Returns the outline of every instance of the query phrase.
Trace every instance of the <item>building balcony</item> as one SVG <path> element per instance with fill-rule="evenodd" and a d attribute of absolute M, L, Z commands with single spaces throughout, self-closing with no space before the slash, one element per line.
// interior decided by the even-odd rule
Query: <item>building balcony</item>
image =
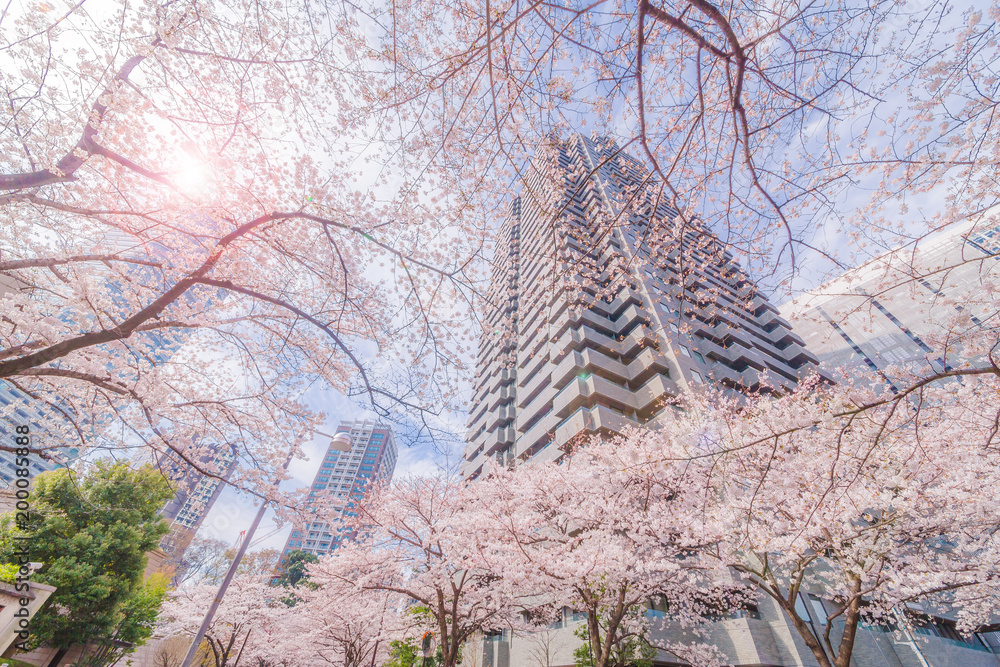
<path fill-rule="evenodd" d="M 501 425 L 505 425 L 513 421 L 516 415 L 515 409 L 513 405 L 504 405 L 489 413 L 490 417 L 487 419 L 486 428 L 489 432 Z"/>
<path fill-rule="evenodd" d="M 603 405 L 598 405 L 591 408 L 582 407 L 558 424 L 555 430 L 553 445 L 561 447 L 575 437 L 582 433 L 587 432 L 595 433 L 601 431 L 617 433 L 622 431 L 627 426 L 638 426 L 638 422 Z"/>
<path fill-rule="evenodd" d="M 663 375 L 655 375 L 634 392 L 634 401 L 637 412 L 648 413 L 659 407 L 659 403 L 666 398 L 679 396 L 680 392 L 676 384 L 671 380 Z"/>
<path fill-rule="evenodd" d="M 546 439 L 559 423 L 560 418 L 551 411 L 536 422 L 527 432 L 520 434 L 517 438 L 517 448 L 516 455 L 520 456 L 521 454 L 539 444 Z"/>
<path fill-rule="evenodd" d="M 498 429 L 487 437 L 482 446 L 482 453 L 486 456 L 491 456 L 500 448 L 512 444 L 515 439 L 515 431 L 513 427 L 505 427 Z"/>

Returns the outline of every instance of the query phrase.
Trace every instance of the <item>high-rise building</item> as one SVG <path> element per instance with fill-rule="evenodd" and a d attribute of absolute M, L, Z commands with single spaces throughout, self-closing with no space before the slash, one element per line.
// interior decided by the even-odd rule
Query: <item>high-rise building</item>
<path fill-rule="evenodd" d="M 398 452 L 393 431 L 389 427 L 370 420 L 342 421 L 335 434 L 348 433 L 352 444 L 349 451 L 338 451 L 336 442 L 331 442 L 312 483 L 309 496 L 310 500 L 322 497 L 329 502 L 324 502 L 324 516 L 320 517 L 313 513 L 314 501 L 308 502 L 300 524 L 294 526 L 282 552 L 282 558 L 293 550 L 299 550 L 318 555 L 328 554 L 353 535 L 344 519 L 356 516 L 353 508 L 371 486 L 388 482 L 394 472 Z"/>
<path fill-rule="evenodd" d="M 996 323 L 995 288 L 997 277 L 1000 227 L 983 229 L 964 224 L 917 245 L 895 250 L 874 259 L 781 306 L 780 310 L 829 373 L 842 366 L 862 379 L 875 378 L 893 388 L 901 372 L 922 375 L 949 370 L 968 361 L 962 344 L 969 335 L 983 335 L 984 329 L 993 330 L 993 339 L 1000 339 L 1000 324 Z"/>
<path fill-rule="evenodd" d="M 164 473 L 177 487 L 176 493 L 162 508 L 160 515 L 170 522 L 170 531 L 161 539 L 159 547 L 165 565 L 177 579 L 182 577 L 186 569 L 184 555 L 209 512 L 224 489 L 223 481 L 232 470 L 235 460 L 235 454 L 232 447 L 212 447 L 209 453 L 198 457 L 199 467 L 213 475 L 203 474 L 174 455 L 168 453 L 158 465 Z"/>
<path fill-rule="evenodd" d="M 724 392 L 792 388 L 799 379 L 818 370 L 818 360 L 710 232 L 694 221 L 686 221 L 645 187 L 642 165 L 610 143 L 577 136 L 541 147 L 500 231 L 479 354 L 462 474 L 470 480 L 486 472 L 489 461 L 505 464 L 523 460 L 554 460 L 563 455 L 562 446 L 581 433 L 616 432 L 625 424 L 656 426 L 658 415 L 671 400 L 695 385 L 711 383 Z M 942 616 L 921 616 L 917 642 L 906 629 L 866 624 L 856 638 L 854 663 L 879 667 L 958 664 L 997 667 L 998 633 L 983 632 L 967 637 L 957 634 L 954 616 L 938 611 Z M 807 665 L 816 663 L 789 619 L 774 601 L 762 595 L 756 606 L 730 611 L 707 625 L 700 640 L 717 646 L 730 665 Z M 544 654 L 546 665 L 572 665 L 581 642 L 575 632 L 586 616 L 566 607 L 559 622 L 538 633 L 495 632 L 467 647 L 473 661 L 486 667 L 508 667 L 531 664 Z M 798 592 L 797 614 L 818 633 L 838 606 L 823 599 L 822 588 Z M 692 638 L 671 623 L 665 610 L 645 609 L 654 643 L 664 645 Z M 653 664 L 677 665 L 676 656 L 660 651 Z"/>
<path fill-rule="evenodd" d="M 39 456 L 31 456 L 27 467 L 31 478 L 41 473 L 50 471 L 66 465 L 77 458 L 81 447 L 51 444 L 52 432 L 46 427 L 50 422 L 51 415 L 45 413 L 54 411 L 52 406 L 46 405 L 41 408 L 39 402 L 13 387 L 9 382 L 0 381 L 0 436 L 6 444 L 13 442 L 15 425 L 27 425 L 34 440 L 33 448 L 45 451 L 46 459 Z M 13 451 L 0 451 L 0 487 L 9 486 L 16 478 L 18 468 L 17 459 Z"/>
<path fill-rule="evenodd" d="M 767 386 L 789 388 L 815 368 L 815 359 L 716 238 L 695 221 L 685 220 L 645 186 L 647 176 L 639 163 L 612 143 L 575 136 L 564 142 L 554 141 L 538 149 L 520 194 L 500 227 L 480 349 L 462 473 L 467 480 L 481 475 L 490 459 L 505 464 L 527 459 L 552 460 L 562 456 L 562 446 L 583 432 L 618 432 L 625 424 L 650 424 L 672 399 L 694 384 L 713 383 L 725 392 L 759 388 L 765 375 Z"/>
<path fill-rule="evenodd" d="M 0 381 L 0 437 L 6 445 L 11 442 L 17 425 L 27 425 L 35 442 L 34 448 L 45 450 L 47 458 L 32 456 L 28 468 L 30 477 L 59 468 L 76 459 L 81 447 L 64 445 L 61 438 L 54 437 L 49 427 L 51 417 L 66 409 L 62 406 L 46 404 L 20 390 L 8 381 Z M 7 487 L 15 480 L 18 467 L 14 452 L 0 451 L 0 487 Z M 9 294 L 30 290 L 29 285 L 12 274 L 0 274 L 0 299 Z"/>
<path fill-rule="evenodd" d="M 32 476 L 63 467 L 86 455 L 89 448 L 115 447 L 119 445 L 111 428 L 115 422 L 110 410 L 98 410 L 91 413 L 75 409 L 88 401 L 76 401 L 60 394 L 49 384 L 34 385 L 23 376 L 16 380 L 0 380 L 0 437 L 8 441 L 13 434 L 12 427 L 17 424 L 27 424 L 39 449 L 44 450 L 46 458 L 32 456 L 29 471 Z M 161 270 L 141 264 L 152 259 L 165 260 L 170 254 L 162 244 L 150 243 L 137 249 L 138 244 L 122 233 L 111 232 L 107 238 L 91 240 L 96 248 L 106 243 L 108 252 L 140 260 L 128 272 L 128 279 L 138 284 L 155 285 L 163 281 Z M 188 336 L 187 330 L 181 329 L 167 333 L 156 331 L 135 332 L 130 339 L 143 348 L 143 352 L 124 354 L 121 363 L 109 362 L 108 367 L 120 373 L 132 368 L 137 379 L 143 369 L 141 360 L 166 361 L 179 349 Z M 0 274 L 0 300 L 9 294 L 21 293 L 31 296 L 48 305 L 54 318 L 69 323 L 69 309 L 53 297 L 51 291 L 37 289 L 14 273 Z M 123 301 L 123 280 L 97 261 L 88 263 L 95 275 L 102 278 L 107 297 L 116 305 Z M 0 451 L 0 486 L 8 484 L 14 479 L 16 467 L 13 452 Z"/>

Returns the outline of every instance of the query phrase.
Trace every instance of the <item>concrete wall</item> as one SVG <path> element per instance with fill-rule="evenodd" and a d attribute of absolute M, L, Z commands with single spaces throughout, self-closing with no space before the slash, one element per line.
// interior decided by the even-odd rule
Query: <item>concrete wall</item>
<path fill-rule="evenodd" d="M 726 656 L 727 664 L 742 667 L 817 667 L 818 663 L 778 606 L 773 601 L 761 600 L 759 617 L 749 616 L 706 623 L 698 632 L 683 628 L 662 616 L 650 618 L 651 638 L 657 644 L 698 642 L 713 645 Z M 534 633 L 515 634 L 504 641 L 487 641 L 466 649 L 463 667 L 573 667 L 573 651 L 583 643 L 573 633 L 583 622 L 575 621 L 558 628 L 553 628 Z M 886 632 L 863 626 L 858 632 L 852 663 L 856 667 L 924 667 L 903 631 Z M 934 636 L 916 634 L 916 646 L 930 667 L 1000 667 L 1000 658 L 985 650 L 974 649 L 959 642 Z M 655 661 L 657 665 L 685 664 L 674 655 L 661 651 Z"/>
<path fill-rule="evenodd" d="M 15 585 L 0 581 L 0 653 L 4 652 L 14 644 L 17 639 L 17 634 L 20 630 L 19 618 L 14 615 L 19 612 L 22 607 L 20 603 L 22 596 L 27 597 L 29 601 L 27 607 L 30 619 L 41 608 L 56 589 L 54 587 L 38 583 L 29 582 L 29 590 L 25 592 L 16 591 Z"/>

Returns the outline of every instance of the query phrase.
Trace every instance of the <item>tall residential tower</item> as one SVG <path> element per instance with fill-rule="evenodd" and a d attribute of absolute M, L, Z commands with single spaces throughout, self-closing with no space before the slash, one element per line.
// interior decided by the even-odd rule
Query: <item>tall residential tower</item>
<path fill-rule="evenodd" d="M 657 426 L 657 417 L 674 398 L 700 384 L 712 384 L 724 392 L 755 390 L 782 392 L 819 368 L 815 358 L 710 231 L 657 200 L 639 163 L 610 143 L 575 137 L 541 147 L 501 229 L 481 343 L 462 474 L 469 480 L 486 473 L 491 462 L 505 465 L 524 460 L 554 460 L 563 455 L 562 446 L 579 434 L 617 432 L 626 424 Z M 952 617 L 920 616 L 920 643 L 885 625 L 865 625 L 857 637 L 854 664 L 876 667 L 956 665 L 996 667 L 1000 633 L 981 632 L 970 638 L 959 635 Z M 705 626 L 704 640 L 722 651 L 725 664 L 753 667 L 816 664 L 781 608 L 766 595 L 756 605 L 732 610 Z M 495 632 L 466 650 L 483 667 L 517 667 L 535 662 L 542 649 L 546 665 L 573 665 L 581 615 L 566 607 L 560 622 L 541 633 Z M 803 586 L 795 600 L 799 619 L 819 630 L 839 606 Z M 688 631 L 671 624 L 664 609 L 646 609 L 654 645 L 691 640 Z M 660 651 L 654 665 L 678 665 L 676 656 Z"/>
<path fill-rule="evenodd" d="M 696 221 L 686 221 L 648 187 L 642 166 L 612 143 L 576 136 L 541 147 L 500 231 L 479 354 L 462 474 L 469 479 L 480 476 L 491 459 L 507 466 L 518 459 L 556 460 L 567 442 L 583 432 L 616 432 L 626 425 L 652 423 L 670 400 L 698 383 L 714 383 L 725 392 L 758 388 L 765 373 L 767 385 L 788 388 L 816 368 L 814 357 L 711 233 Z"/>
<path fill-rule="evenodd" d="M 167 501 L 159 514 L 170 523 L 170 530 L 160 541 L 159 549 L 176 581 L 183 577 L 187 567 L 184 558 L 185 553 L 224 489 L 223 479 L 227 479 L 234 466 L 236 457 L 233 448 L 226 446 L 215 446 L 210 448 L 209 453 L 196 457 L 201 468 L 218 476 L 202 474 L 174 455 L 166 455 L 157 465 L 177 488 L 174 497 Z"/>
<path fill-rule="evenodd" d="M 397 460 L 397 447 L 392 428 L 367 420 L 349 422 L 342 422 L 335 433 L 348 433 L 351 439 L 351 451 L 338 451 L 335 443 L 331 442 L 312 483 L 310 499 L 325 495 L 333 501 L 334 517 L 329 521 L 312 516 L 311 507 L 307 506 L 302 523 L 294 527 L 282 552 L 282 558 L 293 550 L 301 550 L 317 555 L 328 554 L 352 536 L 346 525 L 340 525 L 340 519 L 356 516 L 352 511 L 355 501 L 361 499 L 370 486 L 387 482 L 391 479 Z"/>

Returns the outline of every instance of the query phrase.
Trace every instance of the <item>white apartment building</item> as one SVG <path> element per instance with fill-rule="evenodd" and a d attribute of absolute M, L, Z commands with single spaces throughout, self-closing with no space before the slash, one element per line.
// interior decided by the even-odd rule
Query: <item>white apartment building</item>
<path fill-rule="evenodd" d="M 921 376 L 951 369 L 967 362 L 962 343 L 969 334 L 986 334 L 1000 341 L 1000 329 L 995 302 L 996 285 L 1000 279 L 1000 265 L 997 261 L 1000 227 L 980 228 L 962 225 L 916 245 L 895 250 L 874 259 L 781 306 L 780 311 L 831 375 L 842 366 L 862 381 L 883 382 L 894 388 L 900 374 L 907 371 Z"/>
<path fill-rule="evenodd" d="M 726 391 L 757 389 L 764 377 L 770 386 L 787 389 L 816 368 L 814 357 L 711 233 L 695 222 L 681 222 L 677 213 L 644 187 L 646 175 L 639 163 L 612 144 L 578 136 L 540 147 L 521 190 L 500 230 L 478 362 L 462 474 L 467 480 L 479 476 L 490 460 L 506 464 L 526 459 L 552 460 L 562 456 L 562 446 L 582 433 L 619 431 L 625 424 L 648 424 L 675 397 L 692 385 L 712 383 Z"/>
<path fill-rule="evenodd" d="M 611 143 L 576 137 L 541 147 L 500 231 L 478 360 L 462 474 L 468 480 L 488 473 L 489 465 L 559 459 L 566 443 L 583 433 L 613 433 L 626 424 L 655 426 L 667 400 L 697 385 L 711 383 L 726 393 L 770 387 L 778 393 L 818 370 L 818 360 L 788 324 L 710 232 L 694 222 L 683 223 L 676 212 L 642 187 L 646 175 L 638 162 Z M 954 619 L 926 615 L 914 638 L 898 627 L 864 626 L 857 639 L 853 664 L 869 667 L 997 667 L 1000 632 L 982 632 L 967 638 L 956 633 Z M 729 664 L 750 667 L 806 666 L 817 664 L 779 606 L 764 595 L 754 607 L 725 614 L 706 625 L 702 640 L 719 647 Z M 566 608 L 562 620 L 545 630 L 527 633 L 494 632 L 468 646 L 465 664 L 480 667 L 519 667 L 534 664 L 569 667 L 581 640 L 573 634 L 584 616 Z M 799 616 L 818 631 L 836 607 L 812 591 L 801 591 L 797 602 Z M 652 639 L 665 642 L 688 636 L 662 611 L 647 609 Z M 653 662 L 657 667 L 681 664 L 671 655 L 661 651 Z"/>
<path fill-rule="evenodd" d="M 348 433 L 351 439 L 351 450 L 344 452 L 336 449 L 336 444 L 331 442 L 312 483 L 309 498 L 325 497 L 331 499 L 335 517 L 330 521 L 313 516 L 312 508 L 307 506 L 301 523 L 293 528 L 282 551 L 282 558 L 295 549 L 318 555 L 329 554 L 354 534 L 339 520 L 356 516 L 352 509 L 372 485 L 386 483 L 391 479 L 397 461 L 398 451 L 393 431 L 390 427 L 371 420 L 342 421 L 335 434 Z"/>

